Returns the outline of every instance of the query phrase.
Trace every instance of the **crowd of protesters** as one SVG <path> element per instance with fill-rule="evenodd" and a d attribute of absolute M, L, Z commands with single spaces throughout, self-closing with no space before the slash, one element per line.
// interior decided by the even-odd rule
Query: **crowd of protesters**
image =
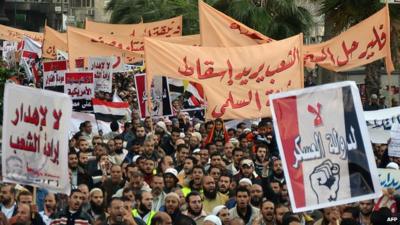
<path fill-rule="evenodd" d="M 251 124 L 241 123 L 232 128 L 226 128 L 223 120 L 205 121 L 201 118 L 190 117 L 189 114 L 178 110 L 175 116 L 155 119 L 147 118 L 141 120 L 137 108 L 137 99 L 132 77 L 121 74 L 114 77 L 114 88 L 121 99 L 132 103 L 130 119 L 121 125 L 115 121 L 110 124 L 112 132 L 99 135 L 93 132 L 93 124 L 87 121 L 82 123 L 79 131 L 69 141 L 68 163 L 72 192 L 68 195 L 50 193 L 43 189 L 33 191 L 32 187 L 5 183 L 1 185 L 0 199 L 1 203 L 0 224 L 37 225 L 85 224 L 104 225 L 293 225 L 379 225 L 392 224 L 397 221 L 397 206 L 400 202 L 394 189 L 385 190 L 384 199 L 363 201 L 345 205 L 300 213 L 292 212 L 280 156 L 271 118 L 265 118 Z M 387 145 L 374 145 L 377 166 L 399 169 L 400 158 L 387 157 Z M 99 93 L 97 97 L 111 101 L 113 95 Z M 182 103 L 176 102 L 176 109 Z"/>

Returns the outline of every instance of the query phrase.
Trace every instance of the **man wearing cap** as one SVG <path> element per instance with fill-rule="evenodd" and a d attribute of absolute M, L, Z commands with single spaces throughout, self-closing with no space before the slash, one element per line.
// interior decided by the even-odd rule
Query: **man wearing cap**
<path fill-rule="evenodd" d="M 211 214 L 219 217 L 222 223 L 222 225 L 230 225 L 230 218 L 229 209 L 224 205 L 221 205 L 214 207 Z"/>
<path fill-rule="evenodd" d="M 166 193 L 170 193 L 173 188 L 175 188 L 179 187 L 178 184 L 179 178 L 178 180 L 178 175 L 177 171 L 173 168 L 169 168 L 165 170 L 164 175 L 164 181 L 165 185 L 164 192 Z"/>
<path fill-rule="evenodd" d="M 252 225 L 253 220 L 259 215 L 259 209 L 256 208 L 250 205 L 250 191 L 247 189 L 243 187 L 239 187 L 237 190 L 236 195 L 236 199 L 237 203 L 235 207 L 229 210 L 230 215 L 232 219 L 238 217 L 239 217 L 244 220 L 245 224 L 248 225 Z"/>
<path fill-rule="evenodd" d="M 244 158 L 246 159 L 242 159 L 240 163 L 240 169 L 239 173 L 234 176 L 234 179 L 237 181 L 241 180 L 243 178 L 247 178 L 251 180 L 252 182 L 252 184 L 261 184 L 261 179 L 255 171 L 254 166 L 254 162 L 250 159 Z"/>
<path fill-rule="evenodd" d="M 214 215 L 208 215 L 208 216 L 204 218 L 204 225 L 222 225 L 222 223 L 220 219 L 218 219 L 220 218 Z"/>
<path fill-rule="evenodd" d="M 367 111 L 379 110 L 380 108 L 378 102 L 378 98 L 377 94 L 372 94 L 370 98 L 370 103 L 366 106 L 364 110 Z"/>
<path fill-rule="evenodd" d="M 217 191 L 216 184 L 214 178 L 210 176 L 204 176 L 203 179 L 203 194 L 204 198 L 203 205 L 204 210 L 208 214 L 212 212 L 213 208 L 216 206 L 225 204 L 229 198 L 225 195 L 224 195 Z"/>
<path fill-rule="evenodd" d="M 182 220 L 185 217 L 186 220 L 190 220 L 194 222 L 191 218 L 185 215 L 183 215 L 180 209 L 181 206 L 180 201 L 180 197 L 175 192 L 171 192 L 167 194 L 165 198 L 165 205 L 163 208 L 164 211 L 170 215 L 172 219 L 172 223 L 174 224 L 178 221 Z"/>

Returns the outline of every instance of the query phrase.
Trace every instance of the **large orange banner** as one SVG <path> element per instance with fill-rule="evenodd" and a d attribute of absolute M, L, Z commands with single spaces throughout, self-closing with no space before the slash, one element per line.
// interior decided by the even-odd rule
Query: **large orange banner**
<path fill-rule="evenodd" d="M 75 60 L 79 58 L 86 58 L 92 56 L 115 56 L 122 61 L 125 61 L 125 63 L 133 63 L 142 60 L 143 56 L 142 54 L 123 49 L 93 40 L 90 36 L 85 35 L 80 32 L 75 28 L 68 27 L 67 31 L 68 43 L 69 64 L 71 69 L 75 69 Z"/>
<path fill-rule="evenodd" d="M 201 42 L 202 46 L 226 47 L 237 46 L 245 46 L 266 43 L 273 41 L 274 40 L 264 35 L 257 31 L 252 29 L 219 11 L 205 3 L 201 0 L 199 0 L 199 14 L 200 28 Z"/>
<path fill-rule="evenodd" d="M 207 108 L 206 117 L 210 119 L 218 118 L 229 119 L 266 117 L 271 115 L 268 98 L 270 94 L 303 87 L 303 61 L 301 56 L 303 39 L 301 34 L 284 40 L 266 44 L 241 47 L 229 47 L 225 48 L 213 47 L 201 47 L 175 44 L 156 39 L 145 38 L 145 57 L 148 91 L 152 80 L 155 75 L 161 75 L 179 79 L 192 81 L 202 84 L 207 98 Z"/>
<path fill-rule="evenodd" d="M 44 38 L 42 48 L 42 56 L 43 58 L 52 59 L 56 59 L 57 57 L 56 50 L 60 50 L 66 52 L 67 52 L 68 48 L 67 43 L 67 34 L 65 33 L 60 33 L 57 31 L 47 26 L 45 26 L 44 33 Z"/>
<path fill-rule="evenodd" d="M 327 69 L 335 71 L 344 71 L 364 65 L 379 59 L 385 58 L 388 74 L 394 70 L 391 58 L 390 47 L 390 20 L 388 10 L 388 6 L 384 8 L 365 20 L 356 25 L 334 38 L 325 42 L 319 44 L 304 46 L 304 58 L 306 67 L 313 68 L 317 64 Z M 230 17 L 215 9 L 200 0 L 199 3 L 200 28 L 201 34 L 201 42 L 202 46 L 217 46 L 222 47 L 251 45 L 275 41 L 270 38 L 244 25 Z"/>
<path fill-rule="evenodd" d="M 36 41 L 41 42 L 43 41 L 43 33 L 34 32 L 30 31 L 23 30 L 3 25 L 0 24 L 0 40 L 14 41 L 19 42 L 17 41 L 22 41 L 24 36 L 26 36 Z"/>
<path fill-rule="evenodd" d="M 314 66 L 317 64 L 329 70 L 338 71 L 344 71 L 370 63 L 379 59 L 385 58 L 386 68 L 387 72 L 391 73 L 394 69 L 391 57 L 390 44 L 390 22 L 388 6 L 387 6 L 382 9 L 373 15 L 332 39 L 322 43 L 304 47 L 304 58 L 307 66 Z"/>
<path fill-rule="evenodd" d="M 178 16 L 173 18 L 168 19 L 154 22 L 134 24 L 114 24 L 100 23 L 87 20 L 86 21 L 85 29 L 88 31 L 104 34 L 111 35 L 127 36 L 136 37 L 165 37 L 182 36 L 182 16 Z"/>

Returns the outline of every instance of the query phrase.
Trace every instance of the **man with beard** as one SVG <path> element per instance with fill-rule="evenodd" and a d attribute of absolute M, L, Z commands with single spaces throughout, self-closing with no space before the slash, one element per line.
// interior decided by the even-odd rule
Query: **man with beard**
<path fill-rule="evenodd" d="M 175 161 L 176 166 L 177 167 L 175 167 L 177 171 L 181 171 L 183 168 L 185 160 L 189 155 L 190 153 L 189 148 L 185 145 L 187 144 L 180 144 L 177 146 L 176 163 Z"/>
<path fill-rule="evenodd" d="M 278 225 L 282 225 L 282 221 L 283 217 L 285 214 L 285 213 L 290 212 L 289 208 L 286 206 L 282 204 L 279 204 L 275 205 L 275 214 L 276 224 Z"/>
<path fill-rule="evenodd" d="M 42 219 L 37 213 L 33 213 L 31 208 L 30 205 L 21 203 L 21 204 L 18 205 L 17 214 L 8 221 L 10 225 L 45 225 L 45 224 Z"/>
<path fill-rule="evenodd" d="M 251 205 L 257 208 L 261 208 L 261 204 L 263 201 L 263 192 L 262 187 L 258 184 L 253 184 L 250 189 Z"/>
<path fill-rule="evenodd" d="M 74 151 L 70 151 L 68 155 L 68 165 L 71 172 L 71 180 L 72 186 L 73 188 L 77 188 L 79 184 L 86 184 L 91 188 L 93 185 L 93 181 L 91 177 L 78 165 L 78 156 L 76 152 Z"/>
<path fill-rule="evenodd" d="M 116 164 L 121 165 L 128 153 L 128 151 L 127 150 L 123 148 L 123 138 L 121 136 L 117 136 L 114 138 L 115 152 L 114 159 L 116 162 Z"/>
<path fill-rule="evenodd" d="M 155 211 L 159 211 L 160 207 L 164 205 L 165 192 L 163 191 L 164 189 L 164 180 L 162 176 L 160 175 L 154 175 L 151 184 L 153 199 L 153 205 L 152 210 Z"/>
<path fill-rule="evenodd" d="M 220 178 L 218 182 L 218 186 L 219 192 L 229 197 L 229 190 L 231 183 L 232 179 L 230 178 L 232 177 L 227 174 L 221 174 Z"/>
<path fill-rule="evenodd" d="M 153 173 L 155 169 L 155 161 L 153 159 L 149 158 L 145 158 L 144 161 L 144 167 L 142 172 L 144 173 L 144 181 L 148 184 L 150 185 L 152 181 L 153 177 Z"/>
<path fill-rule="evenodd" d="M 83 194 L 80 190 L 76 189 L 75 189 L 73 190 L 72 190 L 68 200 L 68 204 L 67 208 L 55 214 L 51 223 L 51 225 L 64 225 L 75 224 L 79 223 L 81 225 L 87 225 L 92 224 L 93 221 L 91 219 L 90 215 L 89 215 L 81 209 L 83 201 Z"/>
<path fill-rule="evenodd" d="M 0 208 L 1 206 L 1 212 L 5 214 L 6 218 L 9 219 L 17 213 L 17 207 L 15 199 L 16 190 L 15 189 L 11 184 L 7 184 L 1 187 L 1 203 Z"/>
<path fill-rule="evenodd" d="M 261 184 L 261 179 L 258 175 L 254 170 L 254 162 L 250 159 L 245 158 L 241 160 L 240 165 L 240 169 L 239 173 L 234 176 L 234 180 L 239 181 L 244 178 L 247 178 L 251 180 L 253 184 Z"/>
<path fill-rule="evenodd" d="M 228 198 L 228 197 L 218 192 L 216 186 L 215 182 L 213 177 L 209 176 L 204 176 L 203 179 L 203 192 L 204 196 L 203 207 L 204 211 L 208 214 L 212 212 L 213 208 L 219 205 L 223 205 L 227 202 Z"/>
<path fill-rule="evenodd" d="M 267 200 L 263 202 L 261 206 L 261 215 L 253 221 L 252 225 L 276 225 L 274 215 L 274 203 L 270 201 Z"/>
<path fill-rule="evenodd" d="M 156 161 L 160 158 L 159 154 L 155 150 L 155 143 L 153 139 L 154 138 L 149 138 L 145 140 L 144 145 L 144 149 L 143 156 L 148 159 L 150 159 L 154 161 Z"/>
<path fill-rule="evenodd" d="M 165 170 L 164 175 L 164 179 L 165 187 L 164 189 L 165 193 L 170 193 L 173 188 L 178 188 L 178 178 L 177 171 L 173 168 L 169 168 Z"/>
<path fill-rule="evenodd" d="M 259 214 L 259 209 L 256 208 L 250 205 L 250 192 L 247 188 L 241 187 L 240 186 L 237 190 L 236 195 L 236 201 L 237 203 L 235 207 L 229 210 L 230 215 L 232 219 L 238 217 L 240 217 L 244 221 L 246 225 L 251 225 L 253 221 Z"/>
<path fill-rule="evenodd" d="M 202 188 L 202 180 L 205 173 L 204 168 L 201 166 L 198 165 L 193 168 L 192 176 L 192 180 L 190 182 L 188 187 L 186 187 L 182 188 L 182 191 L 185 197 L 191 192 L 194 191 L 201 192 Z"/>
<path fill-rule="evenodd" d="M 360 215 L 360 224 L 363 225 L 370 225 L 371 223 L 371 214 L 373 210 L 374 204 L 373 200 L 368 200 L 364 201 L 360 201 L 359 203 Z"/>
<path fill-rule="evenodd" d="M 46 225 L 49 225 L 52 221 L 51 219 L 52 215 L 56 213 L 57 211 L 57 203 L 55 195 L 53 193 L 49 193 L 45 196 L 44 203 L 44 211 L 39 212 L 39 214 L 42 218 Z"/>
<path fill-rule="evenodd" d="M 197 165 L 197 159 L 192 156 L 188 156 L 184 161 L 183 169 L 179 172 L 178 176 L 179 180 L 179 184 L 182 186 L 186 186 L 189 184 L 191 177 L 192 172 L 194 165 Z"/>
<path fill-rule="evenodd" d="M 145 223 L 139 219 L 135 218 L 133 218 L 130 212 L 130 209 L 127 209 L 124 205 L 124 203 L 121 198 L 114 197 L 110 200 L 108 208 L 109 217 L 100 224 L 103 225 L 145 225 Z"/>
<path fill-rule="evenodd" d="M 194 132 L 189 139 L 189 146 L 191 151 L 193 151 L 198 148 L 200 147 L 201 138 L 201 134 L 197 132 Z"/>
<path fill-rule="evenodd" d="M 102 184 L 102 188 L 104 191 L 106 202 L 109 202 L 114 194 L 120 189 L 124 187 L 125 185 L 125 180 L 123 179 L 122 168 L 120 165 L 112 165 L 110 169 L 111 173 L 111 177 L 106 179 Z"/>
<path fill-rule="evenodd" d="M 90 209 L 88 210 L 88 214 L 91 215 L 94 221 L 104 221 L 106 218 L 104 207 L 104 202 L 103 192 L 102 190 L 98 188 L 95 188 L 90 191 Z"/>
<path fill-rule="evenodd" d="M 181 207 L 179 195 L 174 192 L 170 192 L 170 193 L 166 195 L 165 200 L 165 209 L 164 211 L 170 215 L 172 219 L 172 223 L 175 224 L 179 221 L 184 220 L 190 220 L 194 222 L 191 218 L 187 216 L 182 214 L 180 209 Z"/>
<path fill-rule="evenodd" d="M 273 167 L 272 173 L 269 177 L 262 178 L 262 185 L 264 189 L 265 197 L 275 203 L 278 203 L 280 199 L 280 191 L 278 192 L 275 188 L 280 189 L 280 184 L 285 183 L 281 160 L 273 157 Z"/>
<path fill-rule="evenodd" d="M 175 153 L 176 141 L 179 139 L 180 135 L 181 132 L 179 128 L 175 127 L 173 127 L 171 132 L 171 136 L 162 143 L 161 147 L 165 152 L 166 154 L 171 156 Z"/>
<path fill-rule="evenodd" d="M 151 192 L 142 191 L 138 196 L 137 201 L 138 204 L 137 209 L 133 209 L 132 212 L 132 216 L 136 218 L 138 218 L 142 220 L 148 225 L 150 225 L 152 219 L 156 213 L 156 212 L 152 210 L 153 197 L 151 193 Z"/>
<path fill-rule="evenodd" d="M 240 148 L 234 148 L 233 151 L 233 162 L 226 167 L 226 169 L 231 173 L 229 174 L 235 175 L 239 172 L 240 168 L 240 162 L 243 157 L 244 153 L 244 151 Z"/>
<path fill-rule="evenodd" d="M 207 213 L 203 210 L 203 206 L 201 196 L 199 192 L 193 191 L 186 196 L 186 200 L 188 208 L 187 209 L 183 214 L 188 216 L 193 219 L 196 223 L 196 225 L 203 225 L 204 219 L 207 215 Z"/>

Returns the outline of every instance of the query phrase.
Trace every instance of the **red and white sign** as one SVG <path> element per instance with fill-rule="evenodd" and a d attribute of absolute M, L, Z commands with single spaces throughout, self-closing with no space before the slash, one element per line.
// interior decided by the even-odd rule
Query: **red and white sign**
<path fill-rule="evenodd" d="M 275 121 L 274 125 L 286 180 L 293 211 L 298 212 L 311 210 L 345 204 L 379 197 L 381 190 L 373 152 L 363 113 L 361 102 L 357 87 L 354 82 L 342 82 L 271 95 L 270 99 L 272 114 Z"/>
<path fill-rule="evenodd" d="M 73 101 L 73 111 L 89 111 L 93 110 L 91 100 L 94 96 L 94 79 L 93 72 L 67 72 L 65 75 L 65 84 L 64 93 L 70 95 Z"/>
<path fill-rule="evenodd" d="M 53 61 L 43 62 L 43 85 L 44 89 L 50 89 L 61 86 L 63 88 L 65 84 L 65 74 L 67 71 L 67 61 L 63 60 L 65 61 Z M 64 92 L 63 90 L 59 92 Z"/>

